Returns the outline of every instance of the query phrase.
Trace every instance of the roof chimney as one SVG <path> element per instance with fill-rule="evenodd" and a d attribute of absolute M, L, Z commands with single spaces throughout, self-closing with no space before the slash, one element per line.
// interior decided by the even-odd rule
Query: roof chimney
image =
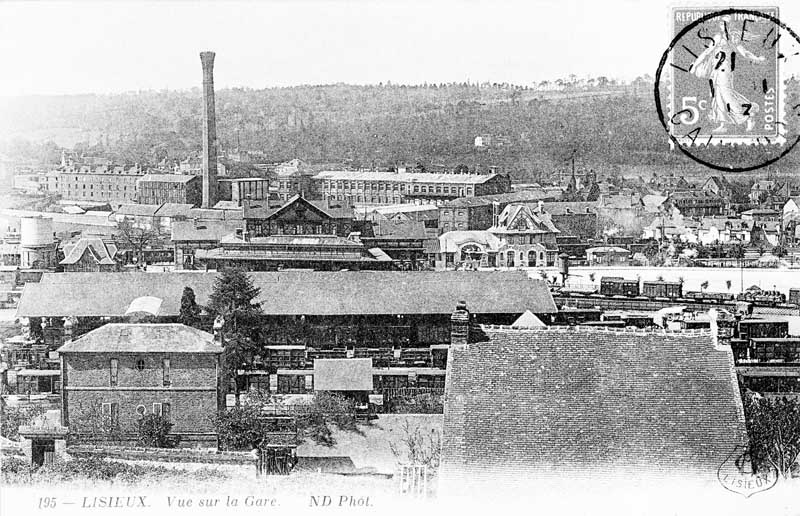
<path fill-rule="evenodd" d="M 451 317 L 451 347 L 456 348 L 464 348 L 468 345 L 469 339 L 469 325 L 470 315 L 466 306 L 466 302 L 462 300 L 458 302 L 457 306 Z"/>
<path fill-rule="evenodd" d="M 214 52 L 200 52 L 203 74 L 203 166 L 202 171 L 203 175 L 202 208 L 213 208 L 217 201 L 217 147 L 215 112 L 215 103 L 213 79 Z"/>

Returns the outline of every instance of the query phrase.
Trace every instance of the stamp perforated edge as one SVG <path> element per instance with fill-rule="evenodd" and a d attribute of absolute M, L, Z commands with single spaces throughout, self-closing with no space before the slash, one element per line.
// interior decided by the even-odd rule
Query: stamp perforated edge
<path fill-rule="evenodd" d="M 776 123 L 778 134 L 774 140 L 761 136 L 733 135 L 702 135 L 694 139 L 674 133 L 674 127 L 670 125 L 670 135 L 682 143 L 684 147 L 701 147 L 711 145 L 716 146 L 725 145 L 730 146 L 749 145 L 758 145 L 762 146 L 773 145 L 783 146 L 786 142 L 786 118 L 785 101 L 787 77 L 781 76 L 782 68 L 776 58 L 776 112 L 778 116 Z M 673 5 L 669 10 L 670 17 L 669 24 L 670 41 L 674 41 L 675 35 L 674 19 L 676 11 L 690 9 L 702 9 L 710 12 L 731 9 L 750 10 L 760 12 L 765 9 L 774 9 L 776 13 L 775 18 L 780 19 L 779 6 L 709 6 L 687 5 Z M 668 91 L 667 98 L 667 116 L 669 121 L 676 112 L 673 85 L 674 69 L 672 66 L 662 71 L 662 78 Z M 671 137 L 669 140 L 670 150 L 674 150 L 675 142 Z M 674 49 L 670 49 L 670 54 L 667 62 L 672 63 Z"/>

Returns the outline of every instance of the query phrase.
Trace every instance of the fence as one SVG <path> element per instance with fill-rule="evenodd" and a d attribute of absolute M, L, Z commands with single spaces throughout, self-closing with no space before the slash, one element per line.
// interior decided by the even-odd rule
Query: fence
<path fill-rule="evenodd" d="M 445 390 L 444 387 L 400 387 L 396 388 L 384 388 L 381 390 L 385 400 L 389 400 L 397 398 L 402 398 L 411 397 L 422 394 L 443 395 Z"/>
<path fill-rule="evenodd" d="M 293 468 L 296 462 L 295 454 L 293 449 L 289 447 L 267 447 L 261 449 L 257 465 L 257 472 L 258 476 L 267 475 L 288 475 Z"/>
<path fill-rule="evenodd" d="M 423 465 L 400 465 L 397 473 L 398 483 L 397 487 L 400 494 L 406 496 L 414 498 L 423 498 L 427 496 L 428 492 L 428 474 L 427 467 Z"/>

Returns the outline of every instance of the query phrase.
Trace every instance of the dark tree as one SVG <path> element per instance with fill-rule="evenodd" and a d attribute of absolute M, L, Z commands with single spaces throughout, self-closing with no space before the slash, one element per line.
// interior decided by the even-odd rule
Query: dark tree
<path fill-rule="evenodd" d="M 793 469 L 798 469 L 797 461 L 800 456 L 800 403 L 797 399 L 784 397 L 770 399 L 762 397 L 751 392 L 747 392 L 743 398 L 749 442 L 749 449 L 754 471 L 759 471 L 768 466 L 776 468 L 779 474 L 785 479 L 791 478 Z"/>
<path fill-rule="evenodd" d="M 238 406 L 241 380 L 237 371 L 249 369 L 255 352 L 259 349 L 260 324 L 263 313 L 259 304 L 256 300 L 260 293 L 260 289 L 254 286 L 250 277 L 244 270 L 233 268 L 224 268 L 216 278 L 213 291 L 209 300 L 208 310 L 214 315 L 222 320 L 221 332 L 225 351 L 226 370 L 230 378 L 234 378 L 236 402 Z"/>
<path fill-rule="evenodd" d="M 192 288 L 186 286 L 183 290 L 180 309 L 179 322 L 188 326 L 199 327 L 201 310 L 199 306 L 196 302 L 195 294 Z"/>
<path fill-rule="evenodd" d="M 115 239 L 121 248 L 132 252 L 137 265 L 143 264 L 144 260 L 143 253 L 145 249 L 158 243 L 164 238 L 158 228 L 154 229 L 136 226 L 126 219 L 119 223 L 117 233 Z"/>

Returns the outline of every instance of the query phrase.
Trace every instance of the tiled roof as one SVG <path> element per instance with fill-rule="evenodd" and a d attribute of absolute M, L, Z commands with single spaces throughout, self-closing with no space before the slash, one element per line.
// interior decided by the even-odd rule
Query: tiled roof
<path fill-rule="evenodd" d="M 65 344 L 57 350 L 61 353 L 138 353 L 157 352 L 180 353 L 221 353 L 224 349 L 215 342 L 212 334 L 181 324 L 143 324 L 109 323 L 89 332 L 73 341 Z"/>
<path fill-rule="evenodd" d="M 174 221 L 171 226 L 171 239 L 173 242 L 180 241 L 219 241 L 224 237 L 233 233 L 237 228 L 241 228 L 243 225 L 242 221 L 216 220 L 211 221 Z"/>
<path fill-rule="evenodd" d="M 527 310 L 537 314 L 556 312 L 556 307 L 544 282 L 531 279 L 522 271 L 495 272 L 459 271 L 424 272 L 380 271 L 322 272 L 306 271 L 250 272 L 254 285 L 261 289 L 259 300 L 266 314 L 287 315 L 408 314 L 449 314 L 459 300 L 466 299 L 474 313 L 509 313 L 520 314 Z M 180 311 L 180 301 L 184 286 L 192 287 L 199 305 L 206 305 L 218 273 L 206 272 L 141 273 L 137 272 L 111 273 L 45 273 L 40 283 L 26 283 L 19 304 L 17 317 L 49 316 L 123 316 L 133 300 L 143 296 L 153 296 L 164 300 L 160 313 L 165 316 L 177 316 Z"/>
<path fill-rule="evenodd" d="M 357 359 L 314 359 L 314 389 L 318 391 L 373 391 L 373 381 L 372 358 Z"/>
<path fill-rule="evenodd" d="M 572 471 L 612 474 L 622 471 L 644 474 L 673 472 L 683 479 L 697 474 L 703 481 L 715 482 L 717 469 L 735 449 L 746 441 L 743 411 L 730 348 L 716 345 L 710 331 L 677 332 L 553 327 L 517 330 L 506 327 L 482 327 L 483 335 L 465 348 L 449 348 L 440 486 L 447 494 L 477 487 L 520 482 L 551 472 L 570 477 Z"/>
<path fill-rule="evenodd" d="M 377 223 L 373 225 L 374 237 L 382 239 L 397 239 L 401 240 L 408 239 L 417 239 L 421 240 L 426 239 L 426 232 L 423 222 L 407 221 L 394 223 L 390 221 Z"/>
<path fill-rule="evenodd" d="M 115 213 L 119 215 L 142 216 L 154 217 L 156 212 L 161 208 L 162 204 L 122 204 Z"/>
<path fill-rule="evenodd" d="M 314 176 L 314 180 L 375 181 L 385 181 L 411 183 L 431 183 L 482 184 L 496 177 L 496 174 L 483 175 L 473 174 L 438 174 L 428 173 L 390 172 L 352 171 L 323 171 Z"/>
<path fill-rule="evenodd" d="M 560 232 L 553 224 L 548 214 L 536 212 L 529 206 L 525 204 L 509 204 L 503 209 L 498 218 L 498 225 L 490 227 L 488 231 L 496 234 L 523 233 L 521 234 L 536 233 L 558 233 Z M 521 222 L 525 227 L 518 227 Z"/>
<path fill-rule="evenodd" d="M 552 215 L 562 215 L 588 213 L 595 213 L 598 205 L 597 201 L 588 201 L 582 202 L 544 202 L 543 207 L 544 211 Z"/>
<path fill-rule="evenodd" d="M 267 219 L 297 203 L 304 203 L 318 210 L 331 219 L 353 219 L 355 213 L 352 207 L 343 205 L 334 201 L 326 200 L 313 200 L 305 199 L 299 195 L 295 195 L 280 206 L 273 206 L 267 201 L 253 201 L 245 204 L 243 214 L 244 218 Z"/>
<path fill-rule="evenodd" d="M 199 208 L 192 208 L 189 212 L 188 217 L 194 219 L 203 221 L 218 220 L 242 220 L 242 209 L 232 210 L 209 209 Z"/>
<path fill-rule="evenodd" d="M 77 263 L 87 251 L 99 265 L 115 265 L 114 258 L 117 252 L 117 246 L 112 242 L 105 242 L 101 237 L 83 237 L 78 240 L 73 242 L 68 242 L 64 244 L 64 250 L 65 258 L 59 263 L 62 265 L 69 265 Z"/>
<path fill-rule="evenodd" d="M 192 174 L 146 174 L 138 181 L 143 182 L 158 182 L 181 183 L 187 183 L 193 180 L 199 180 L 199 177 Z"/>
<path fill-rule="evenodd" d="M 484 206 L 490 205 L 494 202 L 502 203 L 523 202 L 531 202 L 549 200 L 560 198 L 560 188 L 559 193 L 555 194 L 544 190 L 526 190 L 515 192 L 500 194 L 496 194 L 472 197 L 461 197 L 445 203 L 443 206 L 448 207 L 461 207 Z"/>
<path fill-rule="evenodd" d="M 187 217 L 195 206 L 191 204 L 173 203 L 165 203 L 156 211 L 155 216 L 162 217 L 175 217 L 182 216 Z"/>

